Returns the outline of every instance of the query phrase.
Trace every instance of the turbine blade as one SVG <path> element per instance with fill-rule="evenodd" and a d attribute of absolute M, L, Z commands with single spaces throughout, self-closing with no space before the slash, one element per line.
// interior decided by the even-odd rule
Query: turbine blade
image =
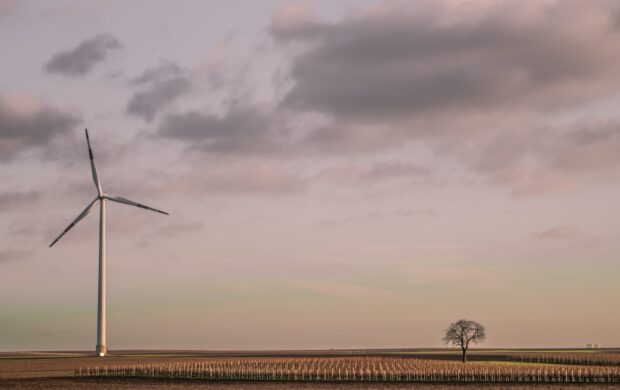
<path fill-rule="evenodd" d="M 77 217 L 49 246 L 50 248 L 74 226 L 87 215 L 88 215 L 91 209 L 94 204 L 99 198 L 97 196 Z"/>
<path fill-rule="evenodd" d="M 93 153 L 91 147 L 88 132 L 86 128 L 85 130 L 88 148 L 91 167 L 92 174 L 95 186 L 96 186 L 98 193 L 99 197 L 103 194 L 100 181 L 99 180 L 96 169 L 94 159 Z"/>
<path fill-rule="evenodd" d="M 123 197 L 117 196 L 104 195 L 104 198 L 111 201 L 123 204 L 125 204 L 149 210 L 167 215 L 169 215 L 169 213 L 138 203 L 130 200 Z"/>

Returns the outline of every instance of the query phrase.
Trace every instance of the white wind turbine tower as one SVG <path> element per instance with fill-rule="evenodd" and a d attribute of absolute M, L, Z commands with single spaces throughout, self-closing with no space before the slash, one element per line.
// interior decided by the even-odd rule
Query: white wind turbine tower
<path fill-rule="evenodd" d="M 167 212 L 152 208 L 119 196 L 111 196 L 103 192 L 97 173 L 94 160 L 87 129 L 85 129 L 88 148 L 93 179 L 97 192 L 97 197 L 92 201 L 88 205 L 77 217 L 50 245 L 50 248 L 73 227 L 89 213 L 95 203 L 99 200 L 100 208 L 99 241 L 99 263 L 98 286 L 98 310 L 97 339 L 96 352 L 98 356 L 104 356 L 107 354 L 106 337 L 106 238 L 105 206 L 107 200 L 118 203 L 134 206 L 164 214 L 169 215 Z"/>

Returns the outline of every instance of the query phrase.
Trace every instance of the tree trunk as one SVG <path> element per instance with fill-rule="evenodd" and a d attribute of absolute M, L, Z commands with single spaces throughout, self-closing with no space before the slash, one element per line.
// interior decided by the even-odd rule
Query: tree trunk
<path fill-rule="evenodd" d="M 465 363 L 466 363 L 467 359 L 466 358 L 466 351 L 467 351 L 464 347 L 462 350 L 462 362 Z"/>

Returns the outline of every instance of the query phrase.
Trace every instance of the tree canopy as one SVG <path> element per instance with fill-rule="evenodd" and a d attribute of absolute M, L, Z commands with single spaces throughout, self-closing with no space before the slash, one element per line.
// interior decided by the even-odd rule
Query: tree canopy
<path fill-rule="evenodd" d="M 469 347 L 470 343 L 478 344 L 484 341 L 486 337 L 484 326 L 477 322 L 464 319 L 461 319 L 451 324 L 445 332 L 445 337 L 442 339 L 445 345 L 450 344 L 461 347 L 462 353 L 462 361 L 466 363 L 466 354 Z"/>

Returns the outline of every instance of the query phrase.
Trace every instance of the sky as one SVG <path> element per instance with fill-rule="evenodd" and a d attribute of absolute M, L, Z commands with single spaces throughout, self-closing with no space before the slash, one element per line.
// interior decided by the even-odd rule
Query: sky
<path fill-rule="evenodd" d="M 324 1 L 30 1 L 0 0 L 0 351 L 53 350 L 93 350 L 96 343 L 98 234 L 98 210 L 94 210 L 51 249 L 49 245 L 95 196 L 83 128 L 88 129 L 103 190 L 171 213 L 167 216 L 118 204 L 107 204 L 108 348 L 245 349 L 376 348 L 439 347 L 448 324 L 464 317 L 484 324 L 488 333 L 484 347 L 579 347 L 589 343 L 619 347 L 620 208 L 616 207 L 620 191 L 620 3 L 614 0 L 512 1 L 508 0 Z"/>

